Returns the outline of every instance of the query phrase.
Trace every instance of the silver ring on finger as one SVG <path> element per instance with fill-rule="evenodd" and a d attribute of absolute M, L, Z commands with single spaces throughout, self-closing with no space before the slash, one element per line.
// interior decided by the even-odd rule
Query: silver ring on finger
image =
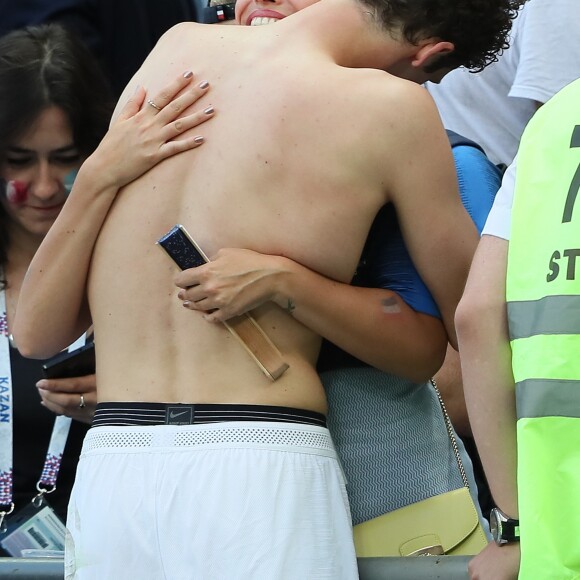
<path fill-rule="evenodd" d="M 157 105 L 152 99 L 148 99 L 147 104 L 149 105 L 158 111 L 158 112 L 162 110 L 162 108 Z"/>
<path fill-rule="evenodd" d="M 84 395 L 82 394 L 80 394 L 80 397 L 79 408 L 83 409 L 86 405 L 85 404 Z"/>

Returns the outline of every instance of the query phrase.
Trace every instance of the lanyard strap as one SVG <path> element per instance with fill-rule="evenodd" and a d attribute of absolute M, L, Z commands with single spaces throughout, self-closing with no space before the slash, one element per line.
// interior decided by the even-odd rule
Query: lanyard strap
<path fill-rule="evenodd" d="M 1 288 L 0 293 L 0 439 L 1 443 L 0 448 L 0 528 L 6 515 L 10 514 L 14 510 L 13 495 L 13 394 L 10 361 L 10 343 L 8 329 L 5 290 Z M 63 416 L 56 416 L 42 472 L 36 487 L 40 494 L 49 493 L 56 489 L 56 482 L 71 423 L 71 418 Z M 85 343 L 86 335 L 84 335 L 68 348 L 71 350 Z M 4 276 L 0 268 L 0 279 Z"/>
<path fill-rule="evenodd" d="M 1 520 L 15 508 L 12 502 L 13 472 L 13 447 L 12 443 L 13 435 L 13 422 L 12 409 L 13 405 L 12 394 L 12 386 L 10 362 L 7 314 L 5 292 L 3 288 L 0 292 L 0 439 L 1 443 L 0 448 L 0 516 Z M 0 268 L 0 279 L 4 278 Z"/>
<path fill-rule="evenodd" d="M 56 482 L 60 468 L 64 451 L 72 419 L 63 415 L 56 416 L 42 472 L 36 487 L 40 493 L 50 493 L 56 489 Z"/>

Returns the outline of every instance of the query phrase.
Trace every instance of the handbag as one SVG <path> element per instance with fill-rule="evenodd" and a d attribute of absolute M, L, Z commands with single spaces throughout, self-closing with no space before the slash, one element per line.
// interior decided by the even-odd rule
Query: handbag
<path fill-rule="evenodd" d="M 353 529 L 356 552 L 358 557 L 417 556 L 424 555 L 476 555 L 487 545 L 488 540 L 479 520 L 479 516 L 470 494 L 469 485 L 449 416 L 435 381 L 431 378 L 431 383 L 436 393 L 443 412 L 445 423 L 464 486 L 458 489 L 443 493 L 392 511 L 357 525 Z"/>

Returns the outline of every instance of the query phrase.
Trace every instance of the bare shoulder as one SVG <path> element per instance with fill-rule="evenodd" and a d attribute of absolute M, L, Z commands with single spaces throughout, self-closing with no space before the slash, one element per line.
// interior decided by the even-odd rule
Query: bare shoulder
<path fill-rule="evenodd" d="M 200 33 L 204 25 L 195 22 L 185 21 L 177 24 L 168 29 L 159 39 L 156 46 L 161 46 L 166 43 L 171 43 L 183 39 L 184 35 L 189 36 L 195 34 Z"/>
<path fill-rule="evenodd" d="M 142 65 L 146 66 L 148 62 L 153 61 L 162 54 L 164 58 L 169 55 L 175 53 L 179 54 L 188 49 L 189 46 L 198 39 L 202 39 L 207 33 L 208 26 L 193 22 L 180 22 L 168 29 L 157 41 L 154 47 Z"/>
<path fill-rule="evenodd" d="M 360 82 L 356 83 L 357 100 L 363 104 L 359 121 L 366 131 L 367 139 L 366 149 L 377 154 L 379 163 L 387 175 L 387 182 L 392 186 L 397 175 L 413 164 L 432 160 L 437 163 L 441 157 L 448 168 L 451 157 L 448 140 L 435 104 L 433 100 L 425 88 L 415 83 L 401 79 L 380 71 L 364 70 L 360 72 Z"/>
<path fill-rule="evenodd" d="M 182 22 L 168 29 L 159 39 L 123 91 L 112 118 L 116 119 L 120 111 L 134 93 L 137 87 L 141 86 L 145 88 L 148 94 L 152 94 L 159 90 L 178 74 L 194 68 L 195 64 L 189 57 L 191 43 L 196 41 L 203 42 L 203 34 L 207 34 L 208 26 L 193 22 Z"/>
<path fill-rule="evenodd" d="M 189 21 L 179 23 L 171 27 L 160 37 L 152 50 L 142 64 L 146 67 L 149 62 L 155 62 L 160 55 L 164 58 L 170 55 L 178 55 L 188 50 L 192 43 L 198 42 L 203 42 L 203 38 L 212 33 L 210 32 L 212 27 L 198 23 Z"/>
<path fill-rule="evenodd" d="M 441 135 L 442 124 L 435 103 L 425 88 L 413 82 L 407 81 L 381 71 L 372 71 L 373 74 L 367 74 L 365 92 L 368 96 L 367 100 L 369 111 L 376 120 L 387 124 L 391 134 L 396 136 L 401 145 L 407 142 L 411 143 L 418 138 L 426 138 L 425 132 Z"/>

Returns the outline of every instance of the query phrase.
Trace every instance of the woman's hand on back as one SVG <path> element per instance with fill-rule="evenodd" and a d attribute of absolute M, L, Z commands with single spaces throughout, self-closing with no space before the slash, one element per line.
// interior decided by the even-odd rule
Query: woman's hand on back
<path fill-rule="evenodd" d="M 152 97 L 147 96 L 144 87 L 138 87 L 133 95 L 123 107 L 97 149 L 86 161 L 87 168 L 91 168 L 100 179 L 107 175 L 111 181 L 111 185 L 120 188 L 142 175 L 166 158 L 200 146 L 204 140 L 201 134 L 191 134 L 186 137 L 181 136 L 186 132 L 202 124 L 214 115 L 213 107 L 208 105 L 191 113 L 184 113 L 209 91 L 209 82 L 195 80 L 192 72 L 185 72 Z M 119 155 L 119 151 L 123 151 L 123 155 Z"/>

